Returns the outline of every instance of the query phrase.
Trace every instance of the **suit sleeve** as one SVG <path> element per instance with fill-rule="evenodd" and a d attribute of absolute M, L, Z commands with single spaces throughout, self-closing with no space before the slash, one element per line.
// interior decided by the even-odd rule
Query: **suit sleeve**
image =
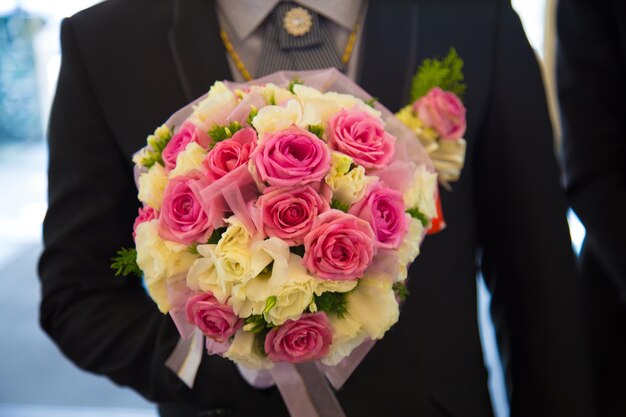
<path fill-rule="evenodd" d="M 587 364 L 580 313 L 580 287 L 566 221 L 566 198 L 559 182 L 559 172 L 554 153 L 553 137 L 541 74 L 536 57 L 529 45 L 518 17 L 507 0 L 500 2 L 495 52 L 495 64 L 489 110 L 476 144 L 476 201 L 482 258 L 482 271 L 492 294 L 491 309 L 506 375 L 512 417 L 538 415 L 565 416 L 592 416 Z"/>
<path fill-rule="evenodd" d="M 146 294 L 139 280 L 114 276 L 109 266 L 111 258 L 121 246 L 131 247 L 132 223 L 138 206 L 131 167 L 118 148 L 99 108 L 76 47 L 71 20 L 66 18 L 61 29 L 62 63 L 49 126 L 49 207 L 44 223 L 44 251 L 39 262 L 39 272 L 42 285 L 42 299 L 40 309 L 40 325 L 55 341 L 63 353 L 83 369 L 108 376 L 118 384 L 131 386 L 148 399 L 163 401 L 176 401 L 185 393 L 182 383 L 162 364 L 177 342 L 177 334 L 168 317 L 160 314 Z"/>
<path fill-rule="evenodd" d="M 559 45 L 557 59 L 558 90 L 561 107 L 563 134 L 563 145 L 567 190 L 570 203 L 586 228 L 587 240 L 595 258 L 626 300 L 626 239 L 626 177 L 626 87 L 624 51 L 619 44 L 619 24 L 607 1 L 570 0 L 559 3 L 558 22 Z"/>

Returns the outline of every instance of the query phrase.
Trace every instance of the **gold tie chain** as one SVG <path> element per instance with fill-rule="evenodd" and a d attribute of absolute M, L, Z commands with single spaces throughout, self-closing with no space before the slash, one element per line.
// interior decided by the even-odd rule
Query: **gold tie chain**
<path fill-rule="evenodd" d="M 229 55 L 233 61 L 237 69 L 246 81 L 251 81 L 253 78 L 234 48 L 225 30 L 221 29 L 220 34 L 221 39 Z M 352 55 L 356 41 L 361 22 L 361 18 L 360 16 L 350 34 L 341 59 L 344 65 L 347 65 Z"/>

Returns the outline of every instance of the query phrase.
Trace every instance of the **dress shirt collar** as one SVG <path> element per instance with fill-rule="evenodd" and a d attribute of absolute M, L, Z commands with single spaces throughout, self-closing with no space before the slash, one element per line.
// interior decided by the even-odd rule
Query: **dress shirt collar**
<path fill-rule="evenodd" d="M 243 40 L 255 31 L 281 0 L 218 0 L 218 5 L 226 16 L 236 34 L 239 39 Z M 352 30 L 360 13 L 362 0 L 291 0 L 318 13 L 340 25 L 348 30 Z"/>

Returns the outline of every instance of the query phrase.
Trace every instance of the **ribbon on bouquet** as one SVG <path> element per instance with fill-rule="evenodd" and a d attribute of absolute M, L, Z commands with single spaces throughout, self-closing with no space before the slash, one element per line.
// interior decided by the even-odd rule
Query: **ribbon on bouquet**
<path fill-rule="evenodd" d="M 375 344 L 373 340 L 367 339 L 348 356 L 335 366 L 327 366 L 318 361 L 307 362 L 298 364 L 278 363 L 269 371 L 263 370 L 259 371 L 238 367 L 240 374 L 251 385 L 257 388 L 267 388 L 275 384 L 279 390 L 291 417 L 346 417 L 333 389 L 339 390 Z M 195 379 L 204 351 L 204 335 L 196 328 L 187 339 L 181 338 L 165 363 L 167 367 L 177 374 L 188 387 L 193 388 Z M 179 321 L 180 317 L 172 314 L 175 322 Z"/>

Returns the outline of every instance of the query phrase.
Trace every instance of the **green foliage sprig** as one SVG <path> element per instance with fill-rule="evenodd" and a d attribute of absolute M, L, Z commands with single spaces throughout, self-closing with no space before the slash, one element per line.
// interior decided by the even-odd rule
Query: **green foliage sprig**
<path fill-rule="evenodd" d="M 410 214 L 412 217 L 420 221 L 421 222 L 423 227 L 427 227 L 429 223 L 429 221 L 427 217 L 416 207 L 406 210 L 406 213 Z"/>
<path fill-rule="evenodd" d="M 400 282 L 395 282 L 392 287 L 394 292 L 401 302 L 404 302 L 409 295 L 410 295 L 410 293 L 405 284 L 406 283 Z"/>
<path fill-rule="evenodd" d="M 288 88 L 291 93 L 294 94 L 295 94 L 294 89 L 295 85 L 303 85 L 304 83 L 302 80 L 296 77 L 291 80 Z"/>
<path fill-rule="evenodd" d="M 164 165 L 162 157 L 162 152 L 165 148 L 173 136 L 173 131 L 176 127 L 169 128 L 164 125 L 158 128 L 157 128 L 153 135 L 148 136 L 147 141 L 148 145 L 153 149 L 144 149 L 141 154 L 141 159 L 140 164 L 147 168 L 151 167 L 157 163 Z"/>
<path fill-rule="evenodd" d="M 227 229 L 226 227 L 221 227 L 223 228 L 219 228 L 215 229 L 209 238 L 207 242 L 207 244 L 217 244 L 220 240 L 223 234 L 224 233 L 225 233 Z"/>
<path fill-rule="evenodd" d="M 122 248 L 117 252 L 117 256 L 111 259 L 111 268 L 116 270 L 115 277 L 120 275 L 125 276 L 132 274 L 142 278 L 143 272 L 139 267 L 136 262 L 137 256 L 137 252 L 135 248 Z"/>
<path fill-rule="evenodd" d="M 464 62 L 458 55 L 455 48 L 451 48 L 448 54 L 443 60 L 433 59 L 428 59 L 424 60 L 413 78 L 411 93 L 411 103 L 425 95 L 434 87 L 438 87 L 443 90 L 455 93 L 458 97 L 462 99 L 467 87 L 464 81 L 463 68 Z"/>
<path fill-rule="evenodd" d="M 314 302 L 317 307 L 318 311 L 323 311 L 329 314 L 335 315 L 340 318 L 344 318 L 347 311 L 347 302 L 346 293 L 330 292 L 325 292 L 320 295 L 314 295 Z"/>
<path fill-rule="evenodd" d="M 308 131 L 314 134 L 320 138 L 321 139 L 323 139 L 323 135 L 325 130 L 323 125 L 319 124 L 320 125 L 310 125 L 307 127 Z"/>
<path fill-rule="evenodd" d="M 350 208 L 348 204 L 343 203 L 340 201 L 336 199 L 332 199 L 331 202 L 331 208 L 339 210 L 344 212 L 347 213 L 349 209 Z"/>
<path fill-rule="evenodd" d="M 235 121 L 225 125 L 217 125 L 210 129 L 208 133 L 213 141 L 213 145 L 224 140 L 231 138 L 235 133 L 243 128 L 243 127 L 239 122 Z"/>

